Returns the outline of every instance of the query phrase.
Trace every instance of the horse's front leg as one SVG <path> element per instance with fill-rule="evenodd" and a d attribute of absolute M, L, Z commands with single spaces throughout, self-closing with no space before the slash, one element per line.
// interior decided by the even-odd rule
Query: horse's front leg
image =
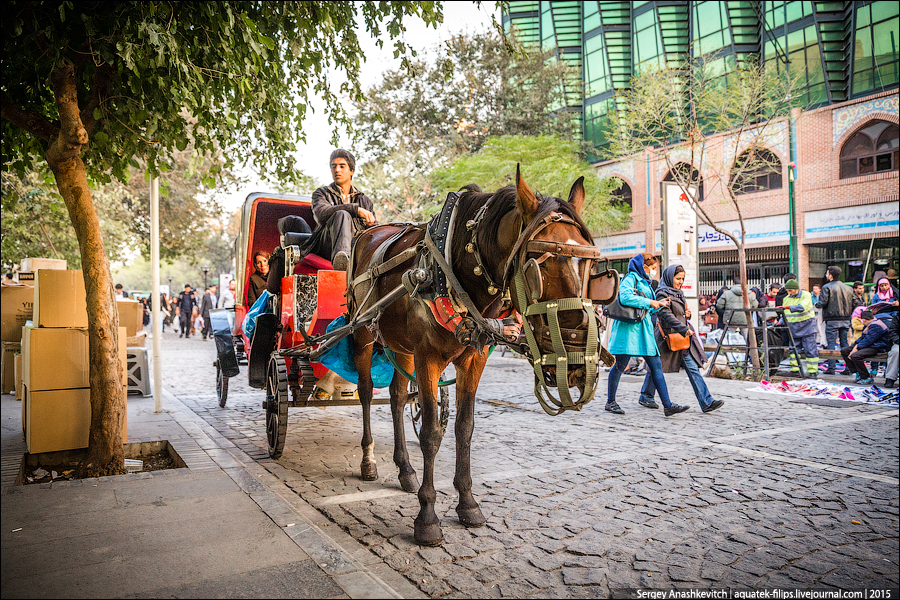
<path fill-rule="evenodd" d="M 378 478 L 377 467 L 374 452 L 374 444 L 371 429 L 371 421 L 370 412 L 373 393 L 373 383 L 371 377 L 371 368 L 374 344 L 364 332 L 358 332 L 362 335 L 354 335 L 354 361 L 359 378 L 358 385 L 358 393 L 362 409 L 363 419 L 363 435 L 361 443 L 362 457 L 360 466 L 361 478 L 366 481 L 373 481 Z"/>
<path fill-rule="evenodd" d="M 402 489 L 407 492 L 416 492 L 419 488 L 419 483 L 414 469 L 410 463 L 406 444 L 403 414 L 407 401 L 409 380 L 396 370 L 390 386 L 392 419 L 394 431 L 394 449 L 393 460 L 399 471 L 399 478 Z M 395 354 L 395 360 L 407 373 L 411 373 L 415 370 L 412 356 L 403 354 Z"/>
<path fill-rule="evenodd" d="M 414 522 L 414 538 L 417 543 L 428 546 L 439 546 L 443 541 L 439 520 L 435 512 L 436 492 L 434 485 L 434 462 L 441 443 L 442 434 L 439 424 L 438 404 L 437 399 L 439 378 L 445 364 L 439 362 L 433 357 L 429 358 L 425 352 L 417 352 L 415 356 L 416 377 L 418 388 L 418 400 L 422 412 L 421 427 L 419 439 L 423 455 L 423 481 L 418 492 L 420 511 Z"/>
<path fill-rule="evenodd" d="M 456 439 L 456 470 L 454 480 L 454 485 L 458 492 L 459 502 L 456 509 L 460 522 L 467 527 L 480 527 L 485 525 L 486 521 L 472 493 L 472 482 L 470 461 L 471 453 L 471 440 L 474 427 L 474 411 L 476 391 L 487 360 L 487 348 L 481 356 L 474 348 L 465 352 L 454 362 L 457 374 L 455 435 Z"/>

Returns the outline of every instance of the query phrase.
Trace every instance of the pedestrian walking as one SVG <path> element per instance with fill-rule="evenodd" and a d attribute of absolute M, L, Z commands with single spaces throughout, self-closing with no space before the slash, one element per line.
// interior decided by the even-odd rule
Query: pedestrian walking
<path fill-rule="evenodd" d="M 203 322 L 201 333 L 203 341 L 206 341 L 211 334 L 210 310 L 215 307 L 215 299 L 211 287 L 207 287 L 201 300 L 199 312 Z"/>
<path fill-rule="evenodd" d="M 817 301 L 813 300 L 815 307 L 821 310 L 822 318 L 825 324 L 825 349 L 834 350 L 837 342 L 840 350 L 850 346 L 848 341 L 854 304 L 853 290 L 839 279 L 843 270 L 837 266 L 829 266 L 825 275 L 828 282 L 822 289 Z M 826 374 L 835 374 L 836 360 L 828 360 Z"/>
<path fill-rule="evenodd" d="M 864 325 L 863 335 L 849 348 L 842 349 L 841 353 L 844 358 L 850 373 L 854 374 L 856 383 L 863 385 L 870 385 L 874 381 L 864 361 L 872 356 L 880 353 L 887 352 L 891 349 L 891 335 L 888 326 L 892 324 L 892 319 L 887 319 L 875 318 L 871 310 L 864 310 L 860 316 Z"/>
<path fill-rule="evenodd" d="M 661 300 L 656 300 L 650 284 L 651 279 L 656 278 L 658 261 L 653 255 L 645 253 L 637 255 L 630 260 L 627 273 L 620 284 L 618 300 L 622 306 L 647 311 L 641 320 L 635 323 L 630 323 L 614 320 L 611 330 L 609 351 L 616 356 L 616 361 L 608 376 L 608 399 L 604 410 L 617 414 L 624 414 L 624 410 L 616 403 L 616 395 L 619 382 L 630 360 L 634 355 L 643 357 L 662 403 L 666 417 L 688 410 L 689 407 L 671 403 L 654 334 L 651 315 L 670 302 L 668 298 Z"/>
<path fill-rule="evenodd" d="M 196 306 L 196 301 L 191 292 L 191 286 L 185 283 L 184 290 L 179 296 L 177 302 L 180 318 L 180 333 L 179 337 L 190 337 L 192 325 L 192 313 Z"/>
<path fill-rule="evenodd" d="M 668 298 L 670 302 L 661 306 L 655 316 L 657 324 L 654 333 L 663 373 L 677 373 L 684 368 L 702 411 L 706 413 L 713 411 L 724 405 L 724 400 L 716 400 L 712 397 L 699 369 L 705 358 L 704 349 L 690 322 L 691 313 L 687 306 L 682 288 L 685 276 L 684 268 L 680 265 L 671 265 L 663 271 L 660 284 L 656 292 L 656 299 L 660 301 Z M 638 404 L 656 410 L 659 405 L 653 400 L 657 389 L 649 372 L 645 378 Z M 687 348 L 671 349 L 686 337 Z M 681 340 L 673 341 L 680 336 Z"/>
<path fill-rule="evenodd" d="M 802 291 L 797 280 L 793 279 L 785 283 L 785 288 L 788 294 L 783 300 L 784 314 L 785 320 L 797 346 L 805 354 L 808 374 L 818 376 L 818 349 L 816 341 L 817 332 L 815 314 L 810 292 Z M 796 363 L 796 359 L 792 354 L 791 361 L 791 372 L 800 372 L 800 366 Z"/>

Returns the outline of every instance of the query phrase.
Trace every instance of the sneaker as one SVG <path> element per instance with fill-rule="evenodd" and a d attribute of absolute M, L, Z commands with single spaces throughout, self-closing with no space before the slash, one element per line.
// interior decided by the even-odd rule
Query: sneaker
<path fill-rule="evenodd" d="M 333 270 L 338 271 L 347 271 L 349 263 L 349 257 L 347 253 L 343 251 L 339 251 L 334 257 L 332 261 Z"/>
<path fill-rule="evenodd" d="M 687 411 L 690 407 L 674 404 L 673 404 L 663 410 L 666 417 L 674 415 L 683 412 Z"/>
<path fill-rule="evenodd" d="M 828 369 L 823 371 L 820 373 L 827 375 L 833 375 L 837 372 L 833 369 Z"/>
<path fill-rule="evenodd" d="M 702 409 L 702 413 L 708 413 L 716 410 L 725 404 L 723 400 L 715 400 L 706 407 Z"/>
<path fill-rule="evenodd" d="M 650 409 L 657 409 L 660 407 L 655 400 L 650 400 L 648 401 L 643 399 L 639 399 L 639 404 L 644 407 Z"/>
<path fill-rule="evenodd" d="M 606 404 L 605 409 L 607 411 L 616 414 L 625 414 L 625 411 L 618 405 L 616 401 L 611 401 Z"/>
<path fill-rule="evenodd" d="M 868 378 L 864 379 L 860 379 L 856 382 L 860 385 L 869 385 L 873 384 L 874 380 L 871 376 Z"/>
<path fill-rule="evenodd" d="M 895 380 L 891 379 L 886 379 L 884 386 L 886 388 L 895 388 L 897 387 L 897 383 Z"/>

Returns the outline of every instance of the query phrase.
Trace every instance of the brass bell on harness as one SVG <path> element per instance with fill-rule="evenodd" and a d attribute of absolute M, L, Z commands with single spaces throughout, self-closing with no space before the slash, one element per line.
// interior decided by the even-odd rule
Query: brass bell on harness
<path fill-rule="evenodd" d="M 482 275 L 483 271 L 482 266 L 478 265 L 474 267 L 473 272 L 476 276 L 478 276 Z"/>
<path fill-rule="evenodd" d="M 488 290 L 489 295 L 493 295 L 497 294 L 499 290 L 493 285 L 489 285 Z"/>
<path fill-rule="evenodd" d="M 468 243 L 466 246 L 466 251 L 469 253 L 474 253 L 475 251 L 475 247 L 474 243 Z"/>
<path fill-rule="evenodd" d="M 471 219 L 467 221 L 466 226 L 467 230 L 471 231 L 472 230 L 476 227 L 477 223 L 474 219 Z"/>

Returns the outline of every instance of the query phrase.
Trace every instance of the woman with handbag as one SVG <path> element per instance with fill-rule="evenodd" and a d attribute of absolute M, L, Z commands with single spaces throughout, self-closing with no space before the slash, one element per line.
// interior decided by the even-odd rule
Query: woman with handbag
<path fill-rule="evenodd" d="M 652 254 L 637 254 L 629 263 L 628 272 L 622 281 L 616 301 L 609 307 L 608 316 L 614 320 L 611 331 L 609 351 L 616 356 L 616 363 L 609 373 L 608 382 L 608 398 L 605 410 L 617 414 L 625 414 L 616 401 L 616 393 L 620 379 L 632 357 L 639 356 L 644 358 L 648 368 L 648 377 L 652 379 L 659 392 L 666 417 L 688 410 L 687 406 L 674 404 L 670 401 L 657 346 L 654 336 L 652 321 L 649 315 L 668 305 L 670 299 L 656 300 L 650 284 L 651 279 L 656 277 L 658 261 Z"/>
<path fill-rule="evenodd" d="M 685 273 L 682 265 L 671 265 L 664 270 L 656 295 L 657 300 L 669 299 L 669 304 L 661 308 L 656 314 L 655 340 L 658 346 L 663 373 L 678 373 L 683 366 L 702 410 L 705 414 L 724 406 L 724 401 L 713 399 L 698 368 L 705 360 L 705 352 L 699 339 L 689 321 L 691 314 L 687 308 L 684 295 L 681 289 L 684 282 Z M 639 401 L 641 405 L 647 408 L 656 409 L 659 405 L 653 400 L 656 390 L 653 379 L 648 375 L 645 379 Z"/>

